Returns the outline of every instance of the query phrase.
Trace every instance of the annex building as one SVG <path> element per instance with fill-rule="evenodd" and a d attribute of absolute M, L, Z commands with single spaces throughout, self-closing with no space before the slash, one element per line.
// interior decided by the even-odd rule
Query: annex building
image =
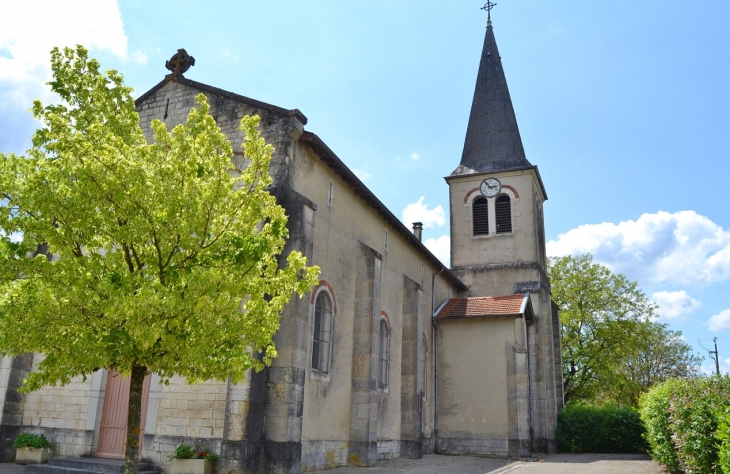
<path fill-rule="evenodd" d="M 294 473 L 346 465 L 374 466 L 379 460 L 400 457 L 417 458 L 428 452 L 529 457 L 535 452 L 556 452 L 556 413 L 563 405 L 558 308 L 552 303 L 546 265 L 543 205 L 548 196 L 538 170 L 525 155 L 491 22 L 487 26 L 463 152 L 444 172 L 450 195 L 451 268 L 447 268 L 422 244 L 420 225 L 404 226 L 308 125 L 303 112 L 278 107 L 185 78 L 183 49 L 173 59 L 172 74 L 136 100 L 143 129 L 155 118 L 173 126 L 185 120 L 197 94 L 205 93 L 219 126 L 234 144 L 243 141 L 238 126 L 243 115 L 259 114 L 263 137 L 276 148 L 269 170 L 274 180 L 271 191 L 288 213 L 290 237 L 285 252 L 296 249 L 321 268 L 320 283 L 305 299 L 294 298 L 281 315 L 281 328 L 275 339 L 279 356 L 267 370 L 249 375 L 243 385 L 212 381 L 193 386 L 175 378 L 165 387 L 153 373 L 145 384 L 142 458 L 164 469 L 178 444 L 200 445 L 220 454 L 219 472 Z M 128 383 L 104 369 L 64 387 L 49 387 L 23 396 L 16 391 L 39 356 L 29 354 L 0 361 L 0 440 L 5 461 L 13 459 L 12 441 L 19 432 L 43 433 L 53 442 L 56 456 L 123 458 Z M 243 166 L 243 156 L 236 155 L 237 166 Z"/>

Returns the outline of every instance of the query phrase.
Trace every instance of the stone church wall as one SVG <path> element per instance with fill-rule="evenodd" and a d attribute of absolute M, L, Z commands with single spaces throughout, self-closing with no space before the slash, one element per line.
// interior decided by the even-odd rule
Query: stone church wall
<path fill-rule="evenodd" d="M 327 375 L 311 371 L 309 361 L 305 380 L 302 425 L 302 469 L 309 470 L 346 464 L 347 450 L 353 463 L 366 465 L 380 459 L 388 459 L 404 455 L 403 440 L 411 440 L 408 456 L 420 455 L 422 448 L 415 429 L 430 439 L 432 428 L 432 395 L 426 393 L 427 347 L 431 338 L 430 307 L 431 296 L 430 277 L 440 268 L 434 268 L 370 207 L 360 199 L 308 148 L 299 146 L 295 150 L 292 181 L 297 192 L 308 197 L 317 209 L 311 213 L 313 238 L 311 263 L 322 267 L 321 277 L 334 297 L 336 308 L 332 362 L 332 368 Z M 390 324 L 390 374 L 387 389 L 371 389 L 369 380 L 377 384 L 377 365 L 371 366 L 377 357 L 377 325 L 385 317 Z M 306 333 L 307 361 L 311 356 L 313 298 L 310 305 Z M 360 273 L 360 261 L 372 262 L 377 261 L 377 273 Z M 440 300 L 449 297 L 448 288 L 440 278 L 437 286 Z M 378 289 L 374 297 L 371 288 L 368 294 L 358 294 L 375 283 Z M 333 199 L 329 200 L 330 182 L 333 187 Z M 361 307 L 367 299 L 372 306 Z M 360 444 L 367 452 L 358 452 Z M 417 299 L 410 295 L 418 291 Z M 420 406 L 420 420 L 416 422 Z"/>
<path fill-rule="evenodd" d="M 219 439 L 223 437 L 223 430 L 226 398 L 227 384 L 213 381 L 192 385 L 186 383 L 184 379 L 179 377 L 174 377 L 169 384 L 160 386 L 160 395 L 155 434 L 166 436 L 175 436 L 189 438 Z"/>
<path fill-rule="evenodd" d="M 83 377 L 74 377 L 67 386 L 46 386 L 37 391 L 23 395 L 22 418 L 19 431 L 45 435 L 54 447 L 54 456 L 77 456 L 90 454 L 94 443 L 94 425 L 99 407 L 102 373 L 91 374 L 84 382 Z M 34 354 L 32 357 L 34 366 L 44 359 L 42 355 Z"/>
<path fill-rule="evenodd" d="M 439 435 L 438 444 L 439 452 L 454 454 L 493 454 L 507 456 L 510 427 L 515 423 L 509 417 L 517 413 L 510 413 L 508 399 L 508 355 L 505 349 L 505 343 L 516 344 L 517 338 L 516 331 L 517 325 L 514 317 L 504 317 L 496 319 L 479 318 L 439 322 L 440 363 L 439 368 Z M 464 348 L 469 348 L 469 352 L 464 354 Z"/>
<path fill-rule="evenodd" d="M 152 462 L 159 467 L 167 467 L 176 449 L 181 443 L 208 449 L 215 453 L 219 453 L 223 436 L 227 390 L 227 383 L 211 381 L 193 385 L 187 384 L 182 377 L 174 377 L 169 381 L 169 385 L 161 384 L 158 376 L 153 376 L 149 399 L 143 453 L 143 458 Z"/>
<path fill-rule="evenodd" d="M 191 386 L 179 377 L 173 378 L 167 386 L 159 383 L 159 377 L 154 377 L 149 399 L 146 423 L 146 434 L 143 447 L 143 457 L 161 466 L 166 466 L 175 449 L 182 443 L 186 443 L 219 450 L 220 440 L 223 436 L 227 384 L 213 381 Z M 53 445 L 54 456 L 85 456 L 94 455 L 98 439 L 106 388 L 106 371 L 100 371 L 90 375 L 85 382 L 82 377 L 76 377 L 66 386 L 48 386 L 22 396 L 22 406 L 19 411 L 19 432 L 28 432 L 45 435 Z M 5 358 L 0 365 L 0 388 L 7 397 L 7 381 L 10 376 L 11 358 Z M 42 355 L 33 355 L 33 361 L 36 365 L 42 359 Z"/>

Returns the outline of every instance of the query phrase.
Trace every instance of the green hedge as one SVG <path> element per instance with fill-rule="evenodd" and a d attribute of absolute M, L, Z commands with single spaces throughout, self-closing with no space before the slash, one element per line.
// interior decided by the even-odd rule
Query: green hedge
<path fill-rule="evenodd" d="M 672 442 L 672 433 L 669 422 L 670 415 L 669 408 L 669 399 L 672 394 L 684 381 L 677 379 L 671 379 L 661 384 L 658 384 L 641 396 L 639 404 L 640 415 L 646 429 L 645 438 L 650 446 L 650 453 L 655 460 L 665 465 L 670 472 L 674 473 L 681 472 L 678 454 Z"/>
<path fill-rule="evenodd" d="M 675 473 L 685 472 L 689 474 L 712 474 L 718 472 L 730 474 L 730 376 L 716 376 L 718 377 L 684 380 L 670 380 L 653 388 L 640 398 L 640 413 L 647 430 L 646 438 L 651 448 L 650 452 L 656 460 L 666 465 L 669 471 Z"/>
<path fill-rule="evenodd" d="M 724 474 L 730 474 L 730 408 L 726 407 L 717 411 L 718 419 L 718 427 L 716 433 L 716 437 L 719 443 L 718 456 L 718 466 Z"/>
<path fill-rule="evenodd" d="M 564 452 L 624 453 L 631 452 L 643 452 L 648 448 L 643 436 L 645 431 L 638 413 L 633 409 L 608 406 L 601 408 L 583 405 L 568 406 L 558 414 L 557 438 L 559 451 Z"/>

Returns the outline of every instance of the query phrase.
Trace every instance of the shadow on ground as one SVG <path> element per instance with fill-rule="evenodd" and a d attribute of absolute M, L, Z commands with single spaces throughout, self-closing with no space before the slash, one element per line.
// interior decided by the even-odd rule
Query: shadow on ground
<path fill-rule="evenodd" d="M 559 454 L 547 456 L 541 460 L 545 463 L 584 463 L 607 462 L 630 461 L 647 461 L 651 462 L 651 457 L 645 454 Z"/>
<path fill-rule="evenodd" d="M 429 455 L 420 460 L 399 459 L 379 462 L 377 466 L 368 468 L 339 468 L 327 471 L 315 471 L 321 474 L 357 474 L 380 473 L 409 474 L 555 474 L 666 474 L 664 470 L 648 456 L 639 454 L 559 454 L 546 456 L 531 462 L 479 457 L 463 456 Z"/>

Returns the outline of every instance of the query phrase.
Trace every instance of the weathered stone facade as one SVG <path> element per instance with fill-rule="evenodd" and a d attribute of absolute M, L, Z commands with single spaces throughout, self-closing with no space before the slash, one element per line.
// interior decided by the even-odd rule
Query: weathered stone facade
<path fill-rule="evenodd" d="M 562 405 L 559 323 L 546 276 L 542 204 L 547 198 L 536 167 L 509 168 L 509 156 L 487 170 L 474 169 L 475 142 L 468 145 L 470 155 L 448 179 L 451 201 L 452 270 L 446 268 L 356 177 L 317 135 L 305 130 L 307 119 L 299 110 L 287 110 L 180 77 L 160 83 L 136 101 L 145 131 L 156 118 L 172 127 L 185 120 L 199 93 L 207 95 L 213 116 L 234 145 L 241 144 L 240 119 L 247 114 L 260 115 L 262 136 L 275 148 L 270 171 L 274 181 L 271 191 L 288 213 L 290 237 L 284 253 L 297 249 L 322 270 L 320 285 L 304 298 L 294 298 L 281 314 L 281 328 L 274 338 L 280 356 L 261 373 L 249 373 L 242 385 L 214 381 L 192 386 L 175 377 L 165 386 L 154 375 L 150 382 L 142 457 L 165 469 L 175 448 L 182 443 L 207 447 L 220 454 L 219 472 L 298 473 L 350 464 L 372 466 L 380 460 L 401 457 L 417 458 L 428 452 L 529 456 L 535 451 L 554 451 L 556 412 Z M 9 444 L 21 430 L 47 434 L 59 456 L 96 456 L 103 421 L 108 373 L 103 370 L 63 387 L 48 387 L 27 396 L 16 393 L 25 375 L 40 356 L 28 355 L 0 362 L 1 439 L 5 460 L 13 457 Z M 504 195 L 510 196 L 510 233 L 474 235 L 472 208 L 484 177 L 500 178 Z M 517 294 L 525 304 L 513 312 L 486 311 L 473 317 L 438 320 L 439 309 L 450 299 Z M 323 342 L 314 343 L 318 295 L 326 295 L 332 319 L 325 359 L 318 359 Z M 238 169 L 246 165 L 242 153 L 233 158 Z M 489 28 L 484 55 L 492 47 Z M 470 137 L 480 128 L 470 120 Z"/>

